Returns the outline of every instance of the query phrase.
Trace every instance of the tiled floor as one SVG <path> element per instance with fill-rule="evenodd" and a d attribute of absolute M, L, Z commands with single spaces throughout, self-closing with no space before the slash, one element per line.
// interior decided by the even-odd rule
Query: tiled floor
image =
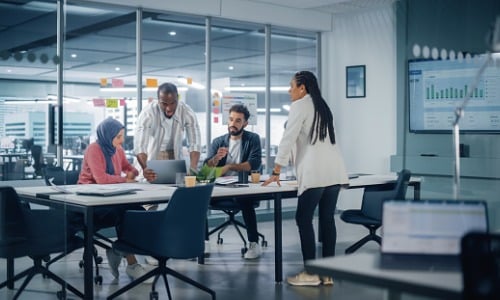
<path fill-rule="evenodd" d="M 216 291 L 218 300 L 275 299 L 286 300 L 307 299 L 384 299 L 385 294 L 383 290 L 345 281 L 335 281 L 334 286 L 306 287 L 292 287 L 285 283 L 281 284 L 274 284 L 274 251 L 273 244 L 274 238 L 272 222 L 260 222 L 258 230 L 265 234 L 269 246 L 264 251 L 262 257 L 254 261 L 244 261 L 240 255 L 241 241 L 233 229 L 228 229 L 224 234 L 224 245 L 216 245 L 216 236 L 210 240 L 210 255 L 206 260 L 206 265 L 199 265 L 195 261 L 185 260 L 173 260 L 168 263 L 170 267 L 199 281 Z M 283 266 L 284 276 L 294 274 L 302 269 L 302 265 L 298 235 L 294 220 L 284 220 L 283 225 Z M 69 282 L 79 289 L 83 289 L 82 272 L 79 268 L 78 263 L 82 255 L 81 251 L 77 251 L 51 267 L 54 272 L 62 276 Z M 55 293 L 59 288 L 56 284 L 38 275 L 30 283 L 20 299 L 57 299 Z M 102 266 L 103 284 L 95 287 L 95 299 L 104 299 L 118 288 L 126 284 L 130 280 L 125 273 L 125 262 L 120 266 L 120 280 L 114 281 L 105 260 Z M 347 247 L 366 233 L 364 229 L 357 226 L 348 225 L 337 219 L 338 235 L 337 254 L 342 255 Z M 170 276 L 169 281 L 174 299 L 210 299 L 209 295 Z M 142 284 L 118 299 L 148 299 L 151 285 Z M 157 287 L 160 299 L 168 299 L 163 282 L 158 282 Z M 0 291 L 0 299 L 11 299 L 15 292 L 5 288 Z M 371 242 L 358 251 L 377 251 L 379 247 L 375 243 Z M 18 272 L 30 262 L 26 259 L 18 259 L 15 264 Z M 0 260 L 0 281 L 5 280 L 5 260 Z M 420 298 L 404 295 L 403 299 L 420 299 Z M 69 299 L 76 299 L 75 295 L 69 294 Z M 105 258 L 105 254 L 103 250 L 101 255 Z M 19 281 L 15 287 L 21 286 Z"/>

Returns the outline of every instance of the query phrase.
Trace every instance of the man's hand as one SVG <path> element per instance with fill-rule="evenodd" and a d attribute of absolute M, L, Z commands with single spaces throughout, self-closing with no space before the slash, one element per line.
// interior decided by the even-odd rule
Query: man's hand
<path fill-rule="evenodd" d="M 149 182 L 151 182 L 157 179 L 157 174 L 151 169 L 147 168 L 143 170 L 143 175 L 145 179 Z"/>

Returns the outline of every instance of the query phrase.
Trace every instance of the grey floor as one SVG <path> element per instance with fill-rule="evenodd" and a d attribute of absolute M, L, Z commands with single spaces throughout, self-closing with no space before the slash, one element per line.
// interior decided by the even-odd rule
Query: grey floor
<path fill-rule="evenodd" d="M 274 246 L 273 222 L 259 222 L 259 230 L 265 235 L 268 242 L 268 247 L 264 249 L 262 257 L 254 261 L 244 261 L 240 255 L 241 241 L 233 229 L 228 229 L 223 235 L 224 241 L 223 245 L 216 245 L 216 237 L 212 237 L 209 244 L 210 254 L 205 265 L 199 265 L 195 261 L 185 260 L 173 260 L 169 262 L 169 266 L 176 270 L 189 276 L 216 291 L 218 300 L 275 299 L 293 300 L 298 299 L 384 299 L 386 293 L 380 289 L 344 281 L 335 281 L 334 286 L 306 287 L 292 287 L 285 283 L 277 285 L 274 281 Z M 298 234 L 294 220 L 284 220 L 283 225 L 283 271 L 285 277 L 301 271 L 303 266 L 301 258 Z M 51 267 L 53 271 L 81 290 L 83 289 L 83 274 L 78 265 L 82 252 L 76 251 Z M 26 291 L 21 295 L 20 299 L 57 299 L 55 293 L 60 288 L 54 282 L 37 275 L 28 286 Z M 105 260 L 101 268 L 101 273 L 104 277 L 102 286 L 95 286 L 95 299 L 105 299 L 112 292 L 131 281 L 125 273 L 125 262 L 120 266 L 120 280 L 114 280 Z M 364 229 L 357 226 L 345 224 L 337 218 L 338 236 L 337 255 L 342 255 L 347 247 L 366 233 Z M 169 276 L 173 299 L 210 299 L 209 295 Z M 149 299 L 151 284 L 141 284 L 118 299 Z M 16 291 L 3 288 L 0 292 L 0 299 L 11 299 Z M 29 265 L 30 261 L 26 259 L 18 259 L 16 263 L 16 272 L 20 271 Z M 158 282 L 157 287 L 160 299 L 168 299 L 163 282 Z M 5 260 L 0 260 L 0 282 L 5 281 L 6 271 Z M 358 251 L 378 251 L 378 247 L 375 243 L 371 242 Z M 403 295 L 403 299 L 422 299 L 409 295 Z M 75 295 L 69 294 L 69 299 L 76 299 Z M 20 287 L 20 282 L 16 282 L 16 287 Z M 320 245 L 318 245 L 318 253 L 320 253 Z M 144 257 L 138 257 L 142 262 Z M 102 255 L 106 257 L 103 250 Z"/>

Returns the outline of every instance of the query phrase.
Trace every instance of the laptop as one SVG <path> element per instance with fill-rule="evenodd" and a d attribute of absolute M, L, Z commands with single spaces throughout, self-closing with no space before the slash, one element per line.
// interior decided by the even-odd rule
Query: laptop
<path fill-rule="evenodd" d="M 463 200 L 430 200 L 408 201 L 387 200 L 383 203 L 382 220 L 382 239 L 380 267 L 387 269 L 398 269 L 460 271 L 460 246 L 461 238 L 467 233 L 471 231 L 488 232 L 488 225 L 487 206 L 485 201 Z"/>
<path fill-rule="evenodd" d="M 147 162 L 147 167 L 153 170 L 157 175 L 157 179 L 150 183 L 159 184 L 171 184 L 176 185 L 176 173 L 187 173 L 186 163 L 185 160 L 151 160 Z"/>

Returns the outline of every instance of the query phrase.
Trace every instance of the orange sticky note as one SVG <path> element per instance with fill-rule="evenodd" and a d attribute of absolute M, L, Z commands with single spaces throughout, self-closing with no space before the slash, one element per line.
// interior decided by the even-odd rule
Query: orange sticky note
<path fill-rule="evenodd" d="M 190 85 L 194 82 L 193 81 L 191 77 L 187 77 L 186 80 L 188 85 Z"/>
<path fill-rule="evenodd" d="M 100 81 L 100 86 L 102 87 L 106 87 L 107 85 L 107 78 L 101 78 Z"/>
<path fill-rule="evenodd" d="M 146 87 L 157 87 L 158 85 L 158 80 L 154 78 L 146 78 Z"/>

